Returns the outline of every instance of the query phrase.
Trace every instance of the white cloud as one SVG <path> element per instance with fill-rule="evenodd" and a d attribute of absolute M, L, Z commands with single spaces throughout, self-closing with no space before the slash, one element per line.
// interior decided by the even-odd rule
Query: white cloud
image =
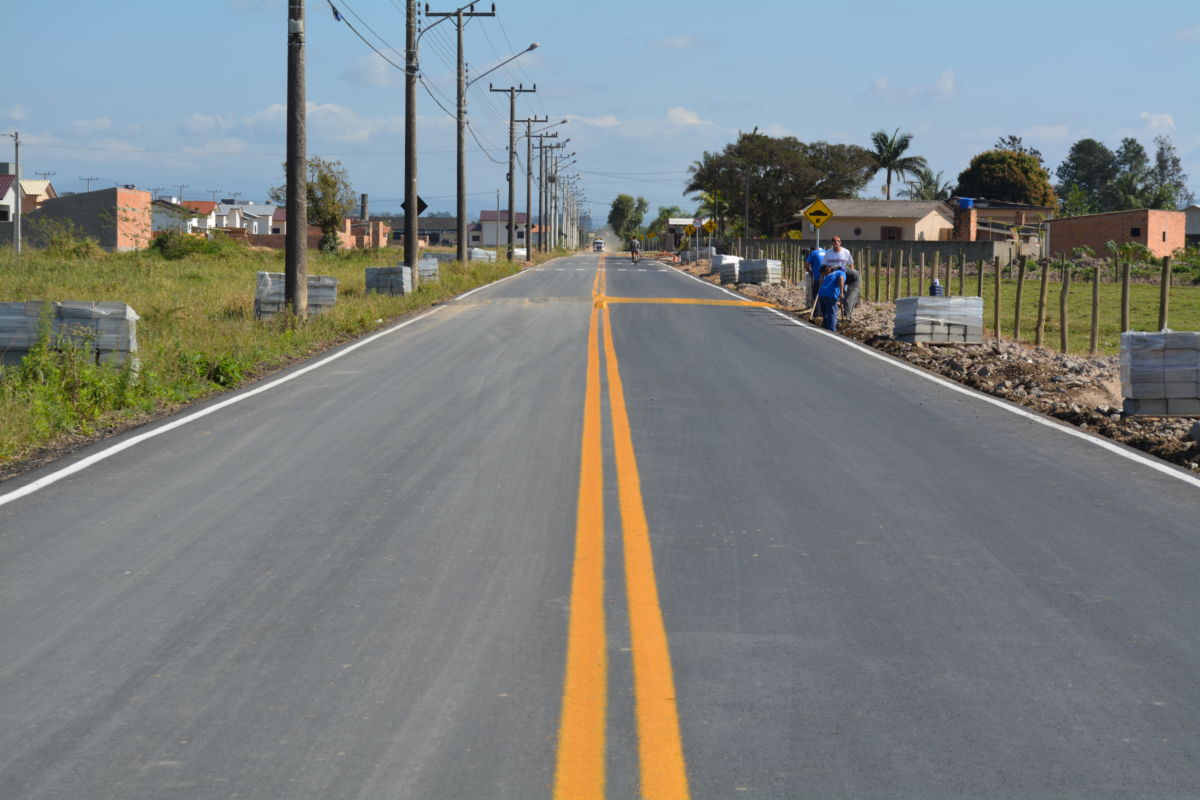
<path fill-rule="evenodd" d="M 697 113 L 681 107 L 673 107 L 666 112 L 666 122 L 680 125 L 697 125 L 710 124 L 702 120 Z"/>
<path fill-rule="evenodd" d="M 936 102 L 946 102 L 956 99 L 958 92 L 955 69 L 950 69 L 940 74 L 931 84 L 917 84 L 906 86 L 894 85 L 886 76 L 876 80 L 871 91 L 877 98 L 889 103 L 906 103 L 915 101 Z"/>
<path fill-rule="evenodd" d="M 796 133 L 779 123 L 769 123 L 761 128 L 762 132 L 770 136 L 778 138 L 790 136 L 796 137 Z"/>
<path fill-rule="evenodd" d="M 355 84 L 370 87 L 393 87 L 402 85 L 403 73 L 373 53 L 359 59 L 353 66 L 342 72 L 341 77 Z"/>
<path fill-rule="evenodd" d="M 112 130 L 112 119 L 101 117 L 97 118 L 73 120 L 72 124 L 73 128 L 78 132 L 84 133 L 88 132 Z"/>
<path fill-rule="evenodd" d="M 1143 120 L 1148 128 L 1155 130 L 1165 128 L 1174 129 L 1175 125 L 1172 115 L 1168 113 L 1153 113 L 1144 111 L 1139 114 L 1139 118 Z"/>
<path fill-rule="evenodd" d="M 661 49 L 674 50 L 693 50 L 700 49 L 701 45 L 700 41 L 696 37 L 689 35 L 681 35 L 683 36 L 664 37 L 653 44 Z"/>
<path fill-rule="evenodd" d="M 286 116 L 286 105 L 281 103 L 275 103 L 243 119 L 242 124 L 249 127 L 270 126 L 278 126 L 284 124 Z"/>
<path fill-rule="evenodd" d="M 5 115 L 6 117 L 15 121 L 22 121 L 28 117 L 29 113 L 25 108 L 20 105 L 15 105 L 5 110 Z"/>
<path fill-rule="evenodd" d="M 209 115 L 196 113 L 191 115 L 183 120 L 180 125 L 181 132 L 188 134 L 199 135 L 206 134 L 216 130 L 229 130 L 233 124 L 233 120 L 225 114 Z"/>
<path fill-rule="evenodd" d="M 569 115 L 566 117 L 569 122 L 577 122 L 594 127 L 605 128 L 619 127 L 621 124 L 620 120 L 615 116 L 610 114 L 600 117 L 591 118 L 577 115 Z"/>
<path fill-rule="evenodd" d="M 1171 36 L 1171 41 L 1183 44 L 1200 44 L 1200 25 L 1194 25 L 1177 29 Z"/>

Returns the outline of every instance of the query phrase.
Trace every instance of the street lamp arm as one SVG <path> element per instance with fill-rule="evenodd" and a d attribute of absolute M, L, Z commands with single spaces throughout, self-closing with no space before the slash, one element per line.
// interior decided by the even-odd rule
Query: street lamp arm
<path fill-rule="evenodd" d="M 524 54 L 538 48 L 541 44 L 534 42 L 525 49 L 513 55 L 504 61 L 496 65 L 479 75 L 466 82 L 467 88 L 484 77 L 509 63 Z"/>

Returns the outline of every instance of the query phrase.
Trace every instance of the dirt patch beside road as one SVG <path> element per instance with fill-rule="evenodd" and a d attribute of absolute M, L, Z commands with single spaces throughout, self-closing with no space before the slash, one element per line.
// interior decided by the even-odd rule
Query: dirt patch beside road
<path fill-rule="evenodd" d="M 839 325 L 842 334 L 906 362 L 988 394 L 1001 398 L 1143 451 L 1196 472 L 1200 472 L 1200 443 L 1188 438 L 1193 426 L 1200 427 L 1194 420 L 1174 418 L 1122 417 L 1118 358 L 1067 355 L 1021 343 L 988 339 L 981 345 L 914 345 L 891 338 L 895 308 L 893 304 L 860 303 L 852 320 Z M 749 298 L 767 300 L 798 316 L 807 317 L 806 292 L 801 286 L 766 286 L 745 284 L 725 286 Z M 682 270 L 715 284 L 720 283 L 705 261 L 679 266 Z"/>

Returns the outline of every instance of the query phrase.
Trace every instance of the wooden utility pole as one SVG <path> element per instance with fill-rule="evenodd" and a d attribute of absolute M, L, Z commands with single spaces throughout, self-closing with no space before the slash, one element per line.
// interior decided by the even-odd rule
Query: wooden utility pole
<path fill-rule="evenodd" d="M 307 280 L 306 257 L 308 223 L 307 219 L 306 164 L 305 11 L 304 0 L 289 0 L 288 16 L 287 125 L 285 272 L 285 302 L 297 319 L 304 319 L 307 315 Z"/>
<path fill-rule="evenodd" d="M 419 284 L 418 255 L 418 232 L 419 202 L 417 188 L 417 130 L 416 91 L 419 66 L 417 57 L 418 15 L 417 0 L 407 0 L 406 29 L 405 108 L 405 189 L 404 193 L 405 229 L 405 265 L 411 269 L 411 284 L 415 290 Z"/>
<path fill-rule="evenodd" d="M 526 131 L 525 135 L 527 146 L 526 169 L 526 215 L 527 219 L 525 240 L 526 260 L 532 262 L 532 232 L 533 224 L 532 205 L 533 143 L 532 124 L 548 122 L 548 117 L 539 118 L 535 116 L 517 121 L 526 124 Z"/>
<path fill-rule="evenodd" d="M 515 100 L 518 93 L 531 93 L 537 91 L 536 84 L 530 89 L 524 89 L 522 84 L 517 87 L 511 87 L 502 89 L 494 88 L 489 83 L 489 91 L 494 92 L 508 93 L 510 97 L 509 142 L 509 161 L 507 178 L 508 184 L 508 227 L 506 257 L 510 261 L 514 261 L 515 233 L 516 226 L 515 197 L 515 162 L 516 132 Z"/>

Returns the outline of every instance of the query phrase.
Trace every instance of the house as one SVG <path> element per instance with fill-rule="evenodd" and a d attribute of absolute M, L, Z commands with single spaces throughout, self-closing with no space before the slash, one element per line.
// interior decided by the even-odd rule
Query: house
<path fill-rule="evenodd" d="M 22 179 L 20 183 L 23 197 L 22 202 L 23 213 L 29 213 L 37 209 L 45 200 L 54 198 L 58 196 L 49 180 L 40 179 L 34 180 Z"/>
<path fill-rule="evenodd" d="M 823 201 L 833 215 L 819 229 L 820 241 L 827 241 L 836 235 L 847 243 L 855 241 L 951 241 L 954 233 L 954 212 L 945 201 L 832 199 Z M 804 239 L 815 238 L 817 229 L 805 221 L 801 210 L 796 212 L 797 223 L 803 223 Z"/>
<path fill-rule="evenodd" d="M 1192 204 L 1183 210 L 1185 217 L 1185 242 L 1187 247 L 1200 247 L 1200 205 Z"/>
<path fill-rule="evenodd" d="M 1052 207 L 1045 207 L 1011 202 L 972 198 L 972 206 L 976 212 L 975 232 L 974 241 L 1010 241 L 1016 228 L 1016 235 L 1023 241 L 1036 243 L 1044 232 L 1045 223 L 1054 218 L 1056 209 Z M 956 198 L 953 202 L 956 206 L 961 205 Z"/>
<path fill-rule="evenodd" d="M 1047 223 L 1049 230 L 1048 252 L 1054 255 L 1068 254 L 1078 247 L 1086 246 L 1099 255 L 1105 253 L 1107 242 L 1112 241 L 1119 245 L 1128 242 L 1138 242 L 1145 245 L 1155 257 L 1169 256 L 1185 245 L 1185 212 L 1164 210 L 1138 209 L 1077 216 L 1051 220 Z"/>
<path fill-rule="evenodd" d="M 155 233 L 166 231 L 177 231 L 183 233 L 193 233 L 199 230 L 199 218 L 197 213 L 188 208 L 166 199 L 161 198 L 151 201 L 151 230 Z"/>
<path fill-rule="evenodd" d="M 480 221 L 469 227 L 469 245 L 477 247 L 491 247 L 508 244 L 508 210 L 483 210 L 480 216 Z M 528 221 L 525 212 L 514 212 L 514 220 L 516 229 L 514 233 L 514 247 L 525 247 Z"/>
<path fill-rule="evenodd" d="M 187 200 L 179 200 L 178 204 L 196 213 L 198 221 L 197 227 L 201 230 L 209 230 L 218 227 L 216 210 L 218 205 L 215 201 Z"/>
<path fill-rule="evenodd" d="M 241 205 L 242 225 L 249 234 L 273 234 L 274 216 L 277 206 L 270 204 L 250 204 Z"/>
<path fill-rule="evenodd" d="M 14 175 L 0 174 L 0 223 L 7 223 L 11 226 L 16 214 L 18 190 L 19 186 Z M 11 233 L 8 238 L 11 242 Z"/>
<path fill-rule="evenodd" d="M 152 193 L 125 186 L 45 199 L 38 209 L 24 216 L 22 235 L 36 246 L 45 245 L 44 236 L 57 224 L 68 223 L 79 235 L 96 239 L 104 249 L 111 251 L 125 251 L 143 249 L 149 245 L 152 226 Z"/>
<path fill-rule="evenodd" d="M 457 238 L 457 218 L 452 216 L 427 216 L 418 218 L 418 237 L 425 246 L 447 246 L 456 244 Z M 386 222 L 390 229 L 390 244 L 398 246 L 403 244 L 406 221 L 403 215 L 383 215 L 372 218 Z"/>

